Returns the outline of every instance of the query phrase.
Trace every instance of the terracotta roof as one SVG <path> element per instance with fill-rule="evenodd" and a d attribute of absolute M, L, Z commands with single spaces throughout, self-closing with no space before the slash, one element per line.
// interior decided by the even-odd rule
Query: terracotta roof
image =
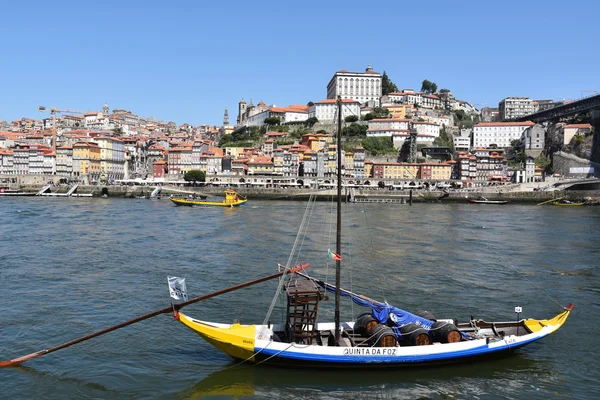
<path fill-rule="evenodd" d="M 337 100 L 335 99 L 327 99 L 313 103 L 316 104 L 335 104 Z M 342 103 L 359 103 L 358 101 L 351 99 L 341 99 Z"/>
<path fill-rule="evenodd" d="M 564 127 L 566 129 L 570 128 L 573 129 L 591 129 L 591 124 L 587 123 L 585 124 L 569 124 Z"/>
<path fill-rule="evenodd" d="M 475 125 L 473 126 L 476 127 L 484 127 L 503 126 L 531 126 L 535 125 L 535 123 L 531 121 L 526 121 L 524 122 L 482 122 Z"/>

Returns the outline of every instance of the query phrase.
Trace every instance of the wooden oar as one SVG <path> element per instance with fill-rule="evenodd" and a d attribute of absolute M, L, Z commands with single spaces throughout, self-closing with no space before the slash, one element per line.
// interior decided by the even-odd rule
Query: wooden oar
<path fill-rule="evenodd" d="M 57 346 L 46 349 L 7 361 L 0 361 L 0 367 L 7 367 L 17 365 L 30 360 L 70 346 L 93 338 L 138 322 L 154 317 L 158 315 L 172 312 L 174 309 L 177 310 L 187 305 L 208 299 L 223 294 L 240 289 L 272 279 L 276 278 L 288 273 L 293 273 L 307 268 L 310 264 L 305 264 L 261 278 L 207 294 L 190 300 L 148 313 L 138 317 L 82 337 L 62 344 Z"/>
<path fill-rule="evenodd" d="M 558 201 L 562 199 L 564 197 L 560 197 L 558 198 L 554 198 L 537 204 L 539 207 L 539 205 L 543 205 L 548 203 Z"/>

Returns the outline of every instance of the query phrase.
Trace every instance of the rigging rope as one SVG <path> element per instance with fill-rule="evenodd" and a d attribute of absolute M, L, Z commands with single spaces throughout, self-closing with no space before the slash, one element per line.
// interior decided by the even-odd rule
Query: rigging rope
<path fill-rule="evenodd" d="M 292 249 L 284 269 L 286 273 L 290 269 L 297 247 L 301 244 L 304 239 L 309 222 L 309 218 L 312 213 L 316 196 L 311 194 L 301 223 Z M 285 281 L 287 277 L 285 272 L 281 277 L 275 294 L 263 322 L 263 329 L 266 326 L 274 308 L 278 297 Z"/>

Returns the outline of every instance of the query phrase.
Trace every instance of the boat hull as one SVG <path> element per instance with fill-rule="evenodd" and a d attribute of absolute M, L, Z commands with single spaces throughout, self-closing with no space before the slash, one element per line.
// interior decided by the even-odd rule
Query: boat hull
<path fill-rule="evenodd" d="M 273 331 L 267 327 L 260 325 L 220 324 L 196 320 L 180 313 L 177 319 L 210 343 L 233 358 L 254 363 L 266 363 L 273 365 L 296 367 L 355 368 L 392 367 L 413 367 L 465 362 L 477 359 L 487 359 L 508 355 L 518 348 L 540 339 L 557 330 L 566 320 L 570 311 L 566 310 L 550 320 L 524 320 L 521 326 L 523 330 L 521 334 L 463 340 L 455 343 L 437 343 L 425 346 L 374 347 L 310 345 L 283 342 L 264 339 L 272 337 Z M 332 329 L 334 324 L 318 324 L 317 329 L 325 331 Z M 342 323 L 342 329 L 353 330 L 354 323 Z"/>
<path fill-rule="evenodd" d="M 478 200 L 472 199 L 468 201 L 470 202 L 468 203 L 477 204 L 507 204 L 508 202 L 509 201 L 499 200 Z"/>
<path fill-rule="evenodd" d="M 173 198 L 169 199 L 175 204 L 179 206 L 206 206 L 229 207 L 236 207 L 244 205 L 248 200 L 240 200 L 232 202 L 224 202 L 226 201 L 219 202 L 203 201 Z"/>

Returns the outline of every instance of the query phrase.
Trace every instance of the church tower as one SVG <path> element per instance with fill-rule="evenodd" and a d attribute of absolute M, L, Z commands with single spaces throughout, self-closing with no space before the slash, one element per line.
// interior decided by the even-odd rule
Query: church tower
<path fill-rule="evenodd" d="M 102 112 L 104 116 L 108 116 L 109 114 L 109 108 L 108 104 L 105 103 L 103 107 Z"/>
<path fill-rule="evenodd" d="M 242 99 L 239 103 L 238 107 L 238 111 L 237 126 L 242 125 L 245 121 L 246 117 L 247 103 Z"/>
<path fill-rule="evenodd" d="M 225 108 L 224 115 L 223 126 L 229 126 L 229 121 L 228 110 L 229 109 Z"/>

